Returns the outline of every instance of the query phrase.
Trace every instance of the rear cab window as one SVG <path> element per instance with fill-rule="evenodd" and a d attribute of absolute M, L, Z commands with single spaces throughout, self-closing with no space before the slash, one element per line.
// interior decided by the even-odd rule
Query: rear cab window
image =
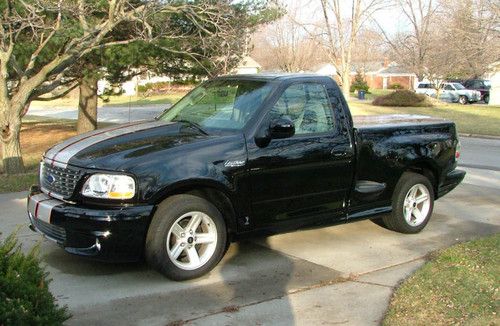
<path fill-rule="evenodd" d="M 271 119 L 275 119 L 280 117 L 287 116 L 291 118 L 295 125 L 296 135 L 311 134 L 318 134 L 335 131 L 335 125 L 332 106 L 326 89 L 324 85 L 317 83 L 305 82 L 303 83 L 296 83 L 291 85 L 285 90 L 272 108 L 270 112 Z"/>

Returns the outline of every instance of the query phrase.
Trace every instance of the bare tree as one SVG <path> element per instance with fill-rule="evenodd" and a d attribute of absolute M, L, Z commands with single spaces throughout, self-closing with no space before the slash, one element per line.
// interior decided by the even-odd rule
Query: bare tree
<path fill-rule="evenodd" d="M 329 56 L 331 62 L 336 68 L 341 81 L 344 94 L 349 94 L 350 84 L 350 77 L 352 54 L 360 32 L 362 28 L 372 16 L 376 12 L 386 7 L 386 1 L 380 0 L 352 0 L 348 1 L 332 0 L 320 0 L 323 18 L 323 23 L 319 26 L 322 31 L 317 38 L 324 46 Z"/>
<path fill-rule="evenodd" d="M 446 44 L 447 51 L 449 52 L 448 60 L 454 63 L 448 74 L 454 77 L 465 78 L 477 78 L 486 73 L 489 65 L 494 62 L 500 60 L 500 5 L 498 1 L 490 0 L 448 0 L 442 2 L 442 9 L 441 22 L 447 27 L 441 31 L 441 44 Z"/>
<path fill-rule="evenodd" d="M 436 26 L 439 6 L 437 2 L 433 0 L 395 0 L 395 3 L 401 11 L 409 24 L 409 29 L 394 36 L 389 35 L 384 29 L 379 26 L 398 63 L 415 73 L 420 82 L 425 76 L 427 62 L 431 57 L 431 48 L 437 41 L 437 33 L 440 33 L 442 28 Z"/>
<path fill-rule="evenodd" d="M 67 75 L 68 70 L 73 67 L 79 60 L 92 51 L 115 45 L 127 44 L 138 39 L 149 39 L 167 35 L 174 39 L 182 39 L 186 34 L 215 35 L 229 18 L 221 8 L 221 4 L 214 2 L 181 2 L 108 0 L 105 4 L 82 0 L 75 1 L 53 0 L 8 0 L 0 5 L 1 16 L 0 27 L 0 120 L 3 164 L 4 172 L 10 174 L 24 171 L 19 138 L 22 116 L 32 100 L 41 98 L 45 95 L 63 88 L 62 94 L 77 85 L 77 80 Z M 154 35 L 150 22 L 160 19 L 170 19 L 179 12 L 188 18 L 198 28 L 185 30 L 182 25 L 177 29 L 171 29 L 171 25 L 165 24 L 163 31 L 160 24 Z M 128 22 L 134 33 L 124 33 L 121 38 L 109 37 L 112 32 L 122 28 Z M 30 51 L 26 62 L 21 62 L 15 54 L 22 47 L 22 51 Z M 77 28 L 68 33 L 64 25 L 69 21 L 77 21 Z M 28 40 L 33 46 L 25 46 Z"/>
<path fill-rule="evenodd" d="M 390 35 L 379 26 L 398 63 L 406 67 L 416 74 L 419 80 L 426 78 L 433 81 L 441 80 L 447 78 L 464 78 L 479 77 L 486 72 L 488 65 L 500 59 L 500 38 L 499 5 L 497 1 L 488 0 L 394 0 L 408 22 L 409 29 L 394 35 Z M 440 83 L 435 83 L 437 87 Z"/>
<path fill-rule="evenodd" d="M 299 22 L 300 10 L 302 9 L 293 2 L 287 9 L 287 13 L 280 19 L 272 24 L 262 27 L 257 33 L 253 35 L 253 47 L 252 56 L 263 66 L 265 70 L 278 70 L 288 72 L 297 72 L 309 70 L 322 61 L 322 51 L 318 51 L 317 45 L 310 37 Z"/>
<path fill-rule="evenodd" d="M 358 65 L 362 65 L 369 62 L 375 62 L 373 61 L 383 62 L 387 55 L 388 48 L 385 41 L 384 36 L 377 30 L 369 27 L 365 27 L 360 30 L 357 40 L 356 45 L 353 49 L 352 54 L 352 63 L 358 63 Z"/>

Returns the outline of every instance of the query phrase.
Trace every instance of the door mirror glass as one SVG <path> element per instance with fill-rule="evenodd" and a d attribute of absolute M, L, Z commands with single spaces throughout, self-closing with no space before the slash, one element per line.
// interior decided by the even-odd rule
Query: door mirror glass
<path fill-rule="evenodd" d="M 287 116 L 282 116 L 282 117 L 272 120 L 269 127 L 270 131 L 271 138 L 276 139 L 290 138 L 291 137 L 295 134 L 295 127 L 293 122 L 291 118 Z"/>

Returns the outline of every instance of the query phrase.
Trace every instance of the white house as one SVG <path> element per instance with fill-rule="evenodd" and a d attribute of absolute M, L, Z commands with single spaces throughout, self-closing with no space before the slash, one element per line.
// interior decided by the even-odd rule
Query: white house
<path fill-rule="evenodd" d="M 334 65 L 330 63 L 325 63 L 323 64 L 322 64 L 313 68 L 313 70 L 316 74 L 330 76 L 335 76 L 337 75 L 337 71 Z"/>
<path fill-rule="evenodd" d="M 243 57 L 239 64 L 232 72 L 236 74 L 257 74 L 261 70 L 262 66 L 251 57 L 250 56 L 247 56 Z"/>
<path fill-rule="evenodd" d="M 499 61 L 490 65 L 491 70 L 489 71 L 491 72 L 487 74 L 486 78 L 487 78 L 491 81 L 490 96 L 489 105 L 495 106 L 499 106 L 500 104 L 500 61 Z"/>

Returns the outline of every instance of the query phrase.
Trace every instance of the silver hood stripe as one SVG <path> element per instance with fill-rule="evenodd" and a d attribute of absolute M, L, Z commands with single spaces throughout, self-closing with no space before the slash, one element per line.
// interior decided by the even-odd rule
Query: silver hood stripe
<path fill-rule="evenodd" d="M 78 135 L 70 138 L 62 142 L 57 144 L 48 150 L 45 154 L 45 158 L 50 161 L 54 160 L 54 157 L 61 151 L 85 139 L 93 136 L 99 134 L 118 129 L 125 128 L 129 127 L 129 126 L 144 122 L 138 122 L 130 123 L 118 126 L 112 126 L 107 128 L 96 130 Z"/>
<path fill-rule="evenodd" d="M 171 122 L 160 121 L 146 122 L 142 121 L 117 127 L 113 127 L 81 135 L 82 137 L 73 138 L 54 147 L 46 153 L 46 157 L 52 164 L 56 164 L 60 166 L 65 166 L 74 155 L 88 147 L 98 143 L 112 138 L 131 133 L 143 130 L 162 126 L 170 123 Z"/>

